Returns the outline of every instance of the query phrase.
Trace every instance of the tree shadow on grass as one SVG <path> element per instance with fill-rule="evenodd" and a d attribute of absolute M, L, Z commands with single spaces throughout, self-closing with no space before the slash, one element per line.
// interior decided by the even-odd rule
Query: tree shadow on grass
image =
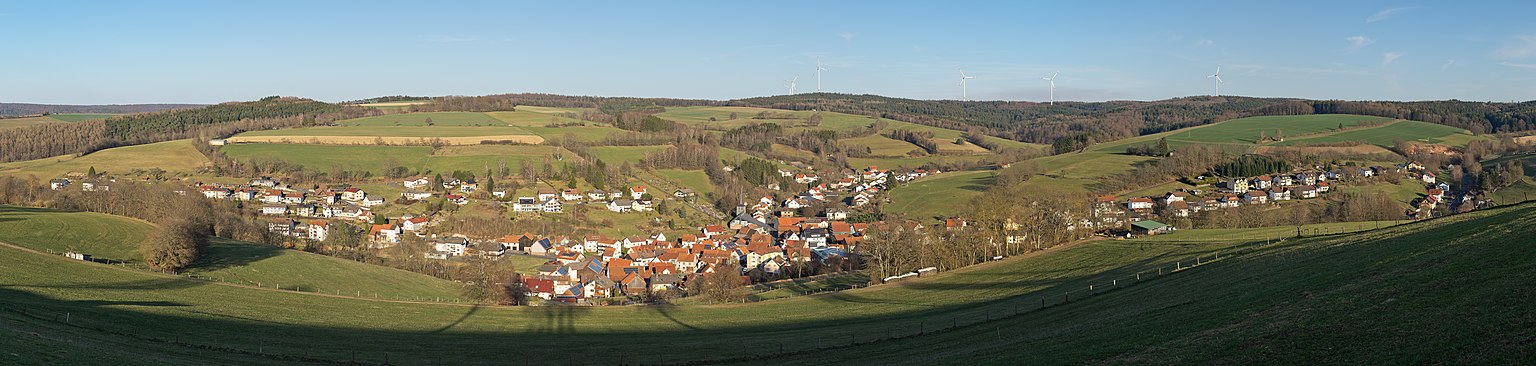
<path fill-rule="evenodd" d="M 188 267 L 195 270 L 209 272 L 235 268 L 244 267 L 256 262 L 281 255 L 287 249 L 243 242 L 222 238 L 213 238 L 211 243 L 204 255 Z"/>

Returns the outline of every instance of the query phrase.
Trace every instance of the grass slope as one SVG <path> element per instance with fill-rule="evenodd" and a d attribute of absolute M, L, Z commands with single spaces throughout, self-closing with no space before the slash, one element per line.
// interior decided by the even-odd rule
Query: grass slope
<path fill-rule="evenodd" d="M 339 126 L 365 126 L 369 127 L 392 126 L 427 126 L 427 119 L 431 119 L 432 126 L 498 126 L 506 124 L 484 113 L 470 112 L 420 112 L 422 113 L 391 114 L 346 120 L 335 122 Z"/>
<path fill-rule="evenodd" d="M 310 253 L 219 238 L 214 239 L 203 258 L 188 268 L 187 273 L 234 282 L 269 287 L 278 286 L 310 292 L 333 293 L 348 292 L 355 297 L 360 292 L 368 296 L 400 297 L 451 301 L 460 298 L 459 288 L 456 283 L 420 274 Z M 36 250 L 57 252 L 80 251 L 101 259 L 126 262 L 130 268 L 142 268 L 142 257 L 137 246 L 155 227 L 150 223 L 135 219 L 103 214 L 8 206 L 0 206 L 0 241 Z"/>
<path fill-rule="evenodd" d="M 192 140 L 176 140 L 151 144 L 128 146 L 108 149 L 81 156 L 70 155 L 18 162 L 0 163 L 0 174 L 24 176 L 35 175 L 41 178 L 50 178 L 60 176 L 68 172 L 86 172 L 92 167 L 103 173 L 126 173 L 135 169 L 159 168 L 169 172 L 189 172 L 205 166 L 210 162 L 191 145 Z"/>
<path fill-rule="evenodd" d="M 384 166 L 390 161 L 415 171 L 427 170 L 446 173 L 458 170 L 483 173 L 487 167 L 495 169 L 504 159 L 510 168 L 515 169 L 521 164 L 541 163 L 544 159 L 562 153 L 566 156 L 575 156 L 552 147 L 533 145 L 483 145 L 447 146 L 434 153 L 432 147 L 420 146 L 328 145 L 247 143 L 225 146 L 220 149 L 233 159 L 244 161 L 255 159 L 276 159 L 302 165 L 309 169 L 327 172 L 335 168 L 352 171 L 369 171 L 377 175 L 381 173 Z"/>
<path fill-rule="evenodd" d="M 1454 146 L 1464 146 L 1472 140 L 1483 138 L 1474 136 L 1466 130 L 1444 125 L 1415 121 L 1401 121 L 1377 127 L 1357 129 L 1326 135 L 1293 139 L 1289 139 L 1277 145 L 1288 145 L 1318 143 L 1331 143 L 1355 141 L 1386 147 L 1393 146 L 1397 140 L 1414 141 Z"/>
<path fill-rule="evenodd" d="M 743 304 L 687 306 L 494 308 L 373 301 L 236 287 L 77 262 L 0 247 L 0 308 L 49 312 L 37 318 L 0 310 L 0 328 L 49 334 L 39 339 L 0 339 L 0 348 L 22 350 L 4 361 L 23 364 L 88 362 L 93 352 L 73 352 L 75 344 L 87 344 L 107 352 L 133 353 L 113 360 L 120 364 L 159 364 L 189 357 L 205 363 L 229 356 L 227 348 L 251 352 L 242 364 L 278 363 L 282 360 L 256 355 L 258 349 L 267 354 L 337 361 L 350 360 L 355 350 L 359 361 L 380 363 L 388 351 L 391 364 L 472 363 L 502 361 L 508 344 L 519 345 L 518 359 L 548 364 L 563 362 L 587 364 L 647 363 L 706 359 L 742 352 L 742 344 L 777 345 L 802 350 L 856 336 L 915 329 L 919 321 L 935 327 L 985 304 L 1047 290 L 1078 287 L 1105 275 L 1123 276 L 1228 245 L 1224 243 L 1153 245 L 1143 250 L 1126 243 L 1100 240 L 893 285 Z M 595 353 L 567 361 L 568 351 L 561 346 L 593 341 L 655 351 Z M 166 344 L 178 338 L 189 344 L 212 347 L 203 355 Z M 57 328 L 51 314 L 72 313 L 73 324 L 86 328 Z M 74 344 L 50 340 L 74 338 Z M 750 352 L 767 351 L 766 347 L 753 347 Z"/>
<path fill-rule="evenodd" d="M 1530 332 L 1536 321 L 1525 309 L 1535 306 L 1536 263 L 1529 260 L 1536 252 L 1530 242 L 1507 239 L 1536 236 L 1536 205 L 1526 204 L 1367 233 L 1300 240 L 1220 261 L 1172 276 L 1039 311 L 944 333 L 823 352 L 801 352 L 771 361 L 780 364 L 825 364 L 843 362 L 894 364 L 934 362 L 960 364 L 1440 364 L 1528 364 L 1536 362 L 1536 345 Z"/>
<path fill-rule="evenodd" d="M 945 173 L 935 176 L 921 178 L 889 191 L 891 202 L 883 207 L 884 212 L 901 215 L 912 220 L 932 220 L 956 215 L 974 197 L 980 194 L 990 187 L 995 179 L 991 171 L 964 171 Z"/>

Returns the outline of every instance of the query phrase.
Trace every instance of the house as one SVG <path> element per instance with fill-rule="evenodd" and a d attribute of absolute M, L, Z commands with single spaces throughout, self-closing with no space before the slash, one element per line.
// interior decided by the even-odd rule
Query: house
<path fill-rule="evenodd" d="M 457 205 L 463 205 L 468 203 L 468 199 L 462 195 L 454 194 L 448 194 L 444 196 L 448 201 Z"/>
<path fill-rule="evenodd" d="M 583 196 L 580 192 L 574 189 L 564 189 L 561 194 L 561 199 L 567 201 L 573 201 L 580 200 Z"/>
<path fill-rule="evenodd" d="M 1421 178 L 1424 183 L 1430 184 L 1434 184 L 1436 181 L 1436 177 L 1434 173 L 1425 171 L 1422 175 Z"/>
<path fill-rule="evenodd" d="M 525 250 L 531 255 L 541 256 L 546 255 L 553 250 L 553 243 L 547 238 L 540 239 L 525 247 Z"/>
<path fill-rule="evenodd" d="M 266 215 L 284 215 L 288 212 L 288 207 L 284 205 L 263 205 L 261 208 L 261 214 Z"/>
<path fill-rule="evenodd" d="M 451 256 L 463 256 L 469 244 L 467 239 L 462 237 L 449 237 L 445 238 L 437 238 L 428 242 L 435 251 L 446 253 Z"/>
<path fill-rule="evenodd" d="M 1254 178 L 1250 185 L 1251 189 L 1261 190 L 1270 188 L 1273 184 L 1273 180 L 1271 176 L 1260 176 L 1255 178 Z"/>
<path fill-rule="evenodd" d="M 387 243 L 396 243 L 400 242 L 400 237 L 402 233 L 399 226 L 391 224 L 376 224 L 371 226 L 369 234 L 369 238 L 373 241 Z"/>
<path fill-rule="evenodd" d="M 1174 202 L 1184 202 L 1188 196 L 1188 194 L 1184 192 L 1180 191 L 1172 191 L 1174 192 L 1169 192 L 1160 198 L 1160 203 L 1164 205 L 1168 205 Z"/>
<path fill-rule="evenodd" d="M 424 177 L 414 177 L 412 178 L 408 178 L 403 181 L 403 186 L 409 189 L 416 188 L 420 188 L 430 186 L 431 182 L 428 178 Z"/>
<path fill-rule="evenodd" d="M 834 208 L 828 208 L 825 213 L 825 217 L 829 220 L 848 220 L 848 212 L 846 209 Z"/>
<path fill-rule="evenodd" d="M 385 203 L 382 197 L 375 196 L 366 196 L 358 203 L 364 207 L 370 207 L 382 205 Z"/>
<path fill-rule="evenodd" d="M 692 189 L 686 188 L 682 188 L 674 191 L 674 196 L 678 198 L 687 198 L 695 196 L 696 194 Z"/>
<path fill-rule="evenodd" d="M 328 230 L 329 226 L 327 221 L 314 220 L 309 222 L 307 226 L 307 238 L 312 240 L 323 241 L 328 237 Z"/>
<path fill-rule="evenodd" d="M 796 174 L 794 177 L 794 181 L 798 183 L 805 184 L 809 184 L 819 180 L 819 177 L 813 174 Z"/>
<path fill-rule="evenodd" d="M 1316 188 L 1319 193 L 1326 193 L 1330 191 L 1331 184 L 1329 182 L 1321 181 L 1316 184 Z"/>
<path fill-rule="evenodd" d="M 1257 190 L 1250 190 L 1245 193 L 1243 197 L 1246 203 L 1251 204 L 1262 204 L 1268 202 L 1268 195 L 1266 192 Z"/>
<path fill-rule="evenodd" d="M 636 200 L 640 200 L 643 196 L 647 194 L 648 192 L 647 188 L 643 186 L 635 186 L 630 189 L 630 195 L 632 199 Z"/>
<path fill-rule="evenodd" d="M 249 182 L 249 186 L 272 188 L 277 186 L 278 182 L 267 177 L 262 178 L 254 179 Z"/>
<path fill-rule="evenodd" d="M 1290 186 L 1294 185 L 1294 177 L 1290 175 L 1277 175 L 1274 179 L 1274 184 L 1281 186 Z"/>
<path fill-rule="evenodd" d="M 534 212 L 541 211 L 543 207 L 541 202 L 534 197 L 518 197 L 513 206 L 513 212 Z"/>
<path fill-rule="evenodd" d="M 284 218 L 279 219 L 276 219 L 269 223 L 268 227 L 269 231 L 283 236 L 292 236 L 298 223 L 293 220 Z"/>
<path fill-rule="evenodd" d="M 633 206 L 635 203 L 634 201 L 626 199 L 619 199 L 608 202 L 607 209 L 613 212 L 620 212 L 620 213 L 633 211 Z"/>
<path fill-rule="evenodd" d="M 485 241 L 475 245 L 476 250 L 486 256 L 501 256 L 506 252 L 507 247 L 504 243 L 497 241 Z"/>
<path fill-rule="evenodd" d="M 472 193 L 478 190 L 478 183 L 472 182 L 466 182 L 460 185 L 458 188 L 461 192 Z"/>
<path fill-rule="evenodd" d="M 87 192 L 99 192 L 110 191 L 111 187 L 111 183 L 108 181 L 82 181 L 81 184 L 81 190 Z"/>
<path fill-rule="evenodd" d="M 563 209 L 561 201 L 553 198 L 544 202 L 541 206 L 541 210 L 546 213 L 560 213 Z"/>
<path fill-rule="evenodd" d="M 1289 200 L 1292 198 L 1292 192 L 1288 189 L 1279 187 L 1275 187 L 1268 191 L 1268 197 L 1269 201 L 1274 202 Z"/>
<path fill-rule="evenodd" d="M 415 217 L 402 218 L 401 223 L 401 228 L 406 231 L 418 232 L 426 228 L 430 222 L 430 218 L 423 216 L 413 216 Z"/>
<path fill-rule="evenodd" d="M 1245 178 L 1236 178 L 1227 182 L 1228 188 L 1233 192 L 1245 192 L 1249 190 L 1249 181 Z"/>
<path fill-rule="evenodd" d="M 233 193 L 229 189 L 211 186 L 203 186 L 199 188 L 201 192 L 206 198 L 213 199 L 224 199 L 229 197 Z M 69 181 L 65 180 L 63 184 L 67 185 Z M 57 190 L 60 188 L 55 188 L 53 189 Z"/>
<path fill-rule="evenodd" d="M 402 198 L 409 200 L 421 200 L 431 198 L 433 195 L 433 193 L 413 190 L 406 190 L 401 193 Z"/>
<path fill-rule="evenodd" d="M 59 179 L 54 179 L 50 181 L 50 189 L 55 190 L 60 190 L 69 185 L 71 180 L 64 178 L 57 178 Z"/>
<path fill-rule="evenodd" d="M 1127 206 L 1128 209 L 1133 210 L 1149 209 L 1153 208 L 1153 200 L 1149 198 L 1140 197 L 1128 199 Z"/>
<path fill-rule="evenodd" d="M 554 190 L 538 190 L 535 196 L 539 202 L 542 202 L 557 198 L 559 196 Z"/>
<path fill-rule="evenodd" d="M 361 201 L 366 197 L 366 193 L 358 188 L 352 187 L 354 188 L 348 188 L 340 193 L 341 199 L 346 201 L 353 202 Z"/>
<path fill-rule="evenodd" d="M 502 199 L 508 197 L 508 189 L 496 189 L 491 192 L 491 195 L 495 198 Z"/>
<path fill-rule="evenodd" d="M 1191 211 L 1191 207 L 1188 202 L 1182 201 L 1175 201 L 1166 205 L 1169 211 L 1173 216 L 1180 217 L 1186 217 L 1190 216 Z"/>
<path fill-rule="evenodd" d="M 1131 224 L 1133 233 L 1137 235 L 1153 235 L 1165 233 L 1175 230 L 1176 228 L 1156 221 L 1148 220 L 1142 220 Z"/>
<path fill-rule="evenodd" d="M 1302 199 L 1306 199 L 1315 198 L 1319 196 L 1318 188 L 1314 184 L 1309 186 L 1302 186 L 1293 190 L 1293 194 L 1297 196 Z"/>
<path fill-rule="evenodd" d="M 1315 185 L 1318 181 L 1318 174 L 1311 172 L 1304 172 L 1295 174 L 1294 180 L 1296 184 L 1305 185 Z"/>
<path fill-rule="evenodd" d="M 591 200 L 602 200 L 607 198 L 607 192 L 600 190 L 593 190 L 588 192 L 586 196 Z"/>

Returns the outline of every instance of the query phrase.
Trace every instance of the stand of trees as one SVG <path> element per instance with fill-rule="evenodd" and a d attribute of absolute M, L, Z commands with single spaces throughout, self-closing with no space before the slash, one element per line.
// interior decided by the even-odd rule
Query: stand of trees
<path fill-rule="evenodd" d="M 1128 147 L 1126 153 L 1131 155 L 1146 156 L 1168 156 L 1171 151 L 1165 138 L 1160 138 L 1154 143 L 1150 143 L 1143 145 L 1139 145 Z"/>
<path fill-rule="evenodd" d="M 1267 156 L 1266 155 L 1244 155 L 1228 163 L 1216 166 L 1214 170 L 1218 173 L 1226 176 L 1237 177 L 1245 177 L 1261 175 L 1287 171 L 1291 170 L 1290 164 L 1285 161 Z"/>
<path fill-rule="evenodd" d="M 932 139 L 935 134 L 931 131 L 914 131 L 903 129 L 897 129 L 889 132 L 888 137 L 898 140 L 909 142 L 920 147 L 930 154 L 938 154 L 938 146 Z"/>

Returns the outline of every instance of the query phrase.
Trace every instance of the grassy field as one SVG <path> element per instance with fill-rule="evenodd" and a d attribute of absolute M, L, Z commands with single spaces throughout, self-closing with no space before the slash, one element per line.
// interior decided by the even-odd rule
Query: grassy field
<path fill-rule="evenodd" d="M 240 134 L 230 139 L 233 142 L 249 141 L 254 142 L 265 142 L 286 139 L 299 143 L 314 141 L 321 143 L 356 144 L 373 144 L 376 137 L 398 137 L 411 139 L 420 138 L 437 138 L 461 140 L 477 144 L 479 140 L 525 139 L 530 143 L 536 143 L 543 140 L 526 129 L 510 126 L 440 126 L 332 126 L 254 131 Z M 528 136 L 524 138 L 511 138 L 507 136 Z"/>
<path fill-rule="evenodd" d="M 803 126 L 803 121 L 815 112 L 809 111 L 796 111 L 749 107 L 679 107 L 670 108 L 656 116 L 682 123 L 694 125 L 709 126 L 725 129 L 743 126 L 754 123 L 777 123 L 789 128 L 790 132 L 809 128 Z M 873 117 L 831 112 L 820 112 L 823 118 L 821 125 L 815 128 L 822 129 L 844 131 L 865 128 L 874 122 Z M 936 127 L 892 120 L 885 120 L 889 125 L 888 130 L 902 129 L 934 132 L 936 142 L 951 142 L 962 135 L 962 131 L 945 129 Z M 992 137 L 992 141 L 1006 147 L 1040 148 L 1044 145 L 1027 143 Z M 972 152 L 985 151 L 979 147 L 971 144 L 944 146 L 940 143 L 941 151 Z M 769 113 L 792 116 L 792 119 L 754 119 L 761 111 Z M 737 113 L 737 119 L 730 119 L 730 113 Z"/>
<path fill-rule="evenodd" d="M 1288 145 L 1318 143 L 1329 143 L 1355 141 L 1386 147 L 1393 146 L 1397 140 L 1414 141 L 1454 146 L 1464 146 L 1469 142 L 1478 138 L 1466 130 L 1444 125 L 1415 121 L 1400 121 L 1392 124 L 1371 128 L 1358 129 L 1320 136 L 1292 139 L 1277 144 Z"/>
<path fill-rule="evenodd" d="M 41 178 L 50 178 L 57 177 L 69 172 L 87 172 L 92 166 L 102 173 L 123 174 L 135 169 L 146 169 L 157 168 L 170 172 L 189 172 L 208 165 L 209 161 L 193 147 L 191 140 L 176 140 L 164 142 L 112 148 L 77 157 L 70 155 L 18 162 L 0 163 L 0 174 L 24 176 L 35 175 Z"/>
<path fill-rule="evenodd" d="M 669 146 L 659 145 L 654 146 L 602 146 L 590 148 L 596 158 L 602 160 L 607 164 L 614 166 L 626 162 L 633 164 L 638 163 L 648 153 L 666 149 Z"/>
<path fill-rule="evenodd" d="M 1524 289 L 1536 286 L 1536 264 L 1528 260 L 1529 245 L 1507 238 L 1536 236 L 1536 204 L 1484 211 L 1364 233 L 1297 240 L 1259 249 L 1132 286 L 1090 291 L 1088 285 L 1130 280 L 1236 244 L 1231 242 L 1187 242 L 1093 241 L 890 285 L 743 304 L 685 306 L 496 308 L 369 301 L 235 287 L 104 267 L 0 247 L 0 306 L 29 312 L 0 311 L 0 324 L 30 337 L 0 337 L 0 361 L 28 364 L 80 363 L 111 353 L 115 364 L 210 363 L 279 364 L 293 357 L 321 360 L 361 362 L 403 364 L 475 363 L 503 359 L 508 342 L 520 345 L 519 359 L 541 364 L 605 364 L 674 362 L 727 363 L 715 358 L 747 354 L 779 353 L 744 362 L 780 364 L 874 363 L 1051 364 L 1118 361 L 1126 363 L 1306 363 L 1324 360 L 1351 363 L 1471 362 L 1497 364 L 1528 364 L 1536 350 L 1529 342 L 1485 342 L 1489 339 L 1516 339 L 1530 329 L 1526 313 L 1532 298 Z M 572 355 L 558 346 L 575 342 L 600 342 L 667 351 Z M 924 335 L 900 339 L 875 339 L 920 332 Z M 1066 290 L 1077 293 L 1065 304 L 1059 300 Z M 68 312 L 73 326 L 62 326 L 61 316 Z M 1042 301 L 1058 305 L 1032 311 Z M 422 347 L 428 344 L 453 344 L 446 348 Z M 853 347 L 821 348 L 860 342 Z"/>
<path fill-rule="evenodd" d="M 908 170 L 920 167 L 932 162 L 969 161 L 979 160 L 985 157 L 984 155 L 951 156 L 941 155 L 927 155 L 925 156 L 906 158 L 848 158 L 850 165 L 857 168 L 863 168 L 871 166 L 875 166 L 881 169 L 894 170 Z"/>
<path fill-rule="evenodd" d="M 995 178 L 992 171 L 964 171 L 944 173 L 936 176 L 920 178 L 903 186 L 890 190 L 891 202 L 883 207 L 885 212 L 904 216 L 908 219 L 927 221 L 933 221 L 958 214 L 973 198 L 992 186 L 992 182 Z"/>
<path fill-rule="evenodd" d="M 904 157 L 909 152 L 922 149 L 913 144 L 903 141 L 893 139 L 879 135 L 872 135 L 858 138 L 839 140 L 844 144 L 858 148 L 868 148 L 871 154 L 877 156 L 889 156 Z"/>
<path fill-rule="evenodd" d="M 713 192 L 713 187 L 706 173 L 702 171 L 696 170 L 666 169 L 655 170 L 655 174 L 673 182 L 683 187 L 692 189 L 700 195 Z"/>
<path fill-rule="evenodd" d="M 56 114 L 45 116 L 39 116 L 15 118 L 0 118 L 0 130 L 48 123 L 75 122 L 91 120 L 103 119 L 115 116 L 115 114 L 70 113 L 68 114 Z"/>
<path fill-rule="evenodd" d="M 505 123 L 507 125 L 522 127 L 540 127 L 555 123 L 592 123 L 583 120 L 557 116 L 558 112 L 549 111 L 543 112 L 520 110 L 527 107 L 520 107 L 519 111 L 493 112 L 488 112 L 484 114 L 487 115 Z"/>
<path fill-rule="evenodd" d="M 334 124 L 341 126 L 368 127 L 403 126 L 428 126 L 428 119 L 431 119 L 431 126 L 505 126 L 505 123 L 484 113 L 470 112 L 419 112 L 421 113 L 390 114 L 338 121 Z"/>
<path fill-rule="evenodd" d="M 362 292 L 370 296 L 399 297 L 452 301 L 460 300 L 459 284 L 420 274 L 299 251 L 216 238 L 201 259 L 188 268 L 187 273 L 238 283 L 324 293 L 350 292 L 353 297 Z M 128 263 L 130 268 L 142 268 L 142 258 L 138 246 L 154 228 L 152 224 L 137 219 L 101 214 L 9 206 L 0 206 L 0 241 L 36 250 L 57 252 L 78 251 L 100 259 Z"/>
<path fill-rule="evenodd" d="M 1141 242 L 1195 242 L 1210 241 L 1219 242 L 1242 241 L 1252 241 L 1287 238 L 1298 235 L 1298 226 L 1278 226 L 1271 227 L 1228 229 L 1180 229 L 1170 233 L 1151 236 L 1135 239 Z M 1407 220 L 1398 221 L 1380 221 L 1344 222 L 1300 225 L 1300 232 L 1306 235 L 1338 234 L 1371 230 L 1411 222 Z"/>
<path fill-rule="evenodd" d="M 495 169 L 504 159 L 513 170 L 523 163 L 542 163 L 545 157 L 552 157 L 558 153 L 567 156 L 575 156 L 571 153 L 561 151 L 554 147 L 531 145 L 476 145 L 444 147 L 435 153 L 431 147 L 419 146 L 327 145 L 246 143 L 225 146 L 220 149 L 233 159 L 244 161 L 255 159 L 278 159 L 325 172 L 335 167 L 351 171 L 369 171 L 379 175 L 389 161 L 415 171 L 426 170 L 445 173 L 460 170 L 481 173 L 488 167 Z"/>

